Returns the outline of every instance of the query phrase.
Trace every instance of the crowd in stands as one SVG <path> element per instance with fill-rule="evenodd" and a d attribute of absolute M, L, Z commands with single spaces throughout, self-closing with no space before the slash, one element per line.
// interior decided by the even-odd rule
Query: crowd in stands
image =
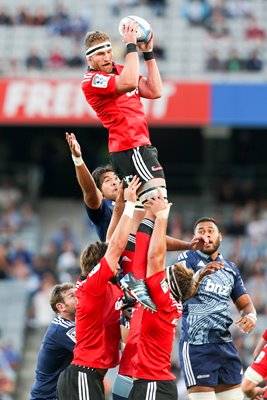
<path fill-rule="evenodd" d="M 8 179 L 4 179 L 0 188 L 0 280 L 16 280 L 24 282 L 27 288 L 29 299 L 28 326 L 35 329 L 47 327 L 53 316 L 49 303 L 50 291 L 57 282 L 70 281 L 75 281 L 79 274 L 79 257 L 82 239 L 72 226 L 68 217 L 55 222 L 54 232 L 45 243 L 41 243 L 34 251 L 23 237 L 24 229 L 32 230 L 36 236 L 36 229 L 42 222 L 39 215 L 30 202 L 26 202 L 20 189 Z M 263 330 L 267 315 L 267 309 L 265 300 L 267 261 L 267 200 L 255 201 L 250 200 L 242 206 L 232 203 L 228 208 L 227 216 L 222 205 L 218 205 L 214 216 L 220 225 L 224 239 L 222 249 L 224 256 L 234 261 L 240 270 L 246 286 L 256 306 L 259 318 L 259 325 L 253 334 L 245 337 L 237 332 L 235 337 L 245 366 L 250 363 L 253 349 Z M 4 391 L 11 396 L 15 389 L 15 379 L 17 370 L 20 365 L 21 355 L 12 347 L 12 343 L 2 344 L 0 338 L 0 390 Z M 188 240 L 193 236 L 190 230 L 191 221 L 185 221 L 181 212 L 173 207 L 168 230 L 170 235 Z M 168 262 L 175 262 L 177 254 L 169 253 Z M 178 360 L 174 360 L 173 368 L 179 370 Z M 94 228 L 87 226 L 89 238 L 89 230 Z M 196 210 L 193 220 L 198 216 Z M 6 397 L 5 400 L 9 400 L 13 397 Z M 181 379 L 178 373 L 178 381 Z"/>
<path fill-rule="evenodd" d="M 263 54 L 266 41 L 266 34 L 265 30 L 260 24 L 254 12 L 252 1 L 248 0 L 185 0 L 181 13 L 192 27 L 201 27 L 206 31 L 208 44 L 208 48 L 205 69 L 210 72 L 239 72 L 243 71 L 252 72 L 258 72 L 263 70 L 264 64 Z M 234 34 L 234 28 L 233 21 L 237 26 L 241 20 L 242 31 L 240 39 L 235 41 Z M 239 47 L 243 47 L 242 55 Z"/>
<path fill-rule="evenodd" d="M 204 72 L 238 72 L 255 73 L 263 71 L 266 65 L 264 54 L 266 47 L 266 32 L 258 19 L 258 15 L 254 10 L 251 0 L 182 0 L 177 9 L 177 18 L 187 19 L 191 31 L 200 26 L 206 34 L 206 40 L 202 44 L 205 61 L 202 67 Z M 0 59 L 0 75 L 26 73 L 30 71 L 45 73 L 66 70 L 70 73 L 73 68 L 80 68 L 82 72 L 87 64 L 82 52 L 84 34 L 93 27 L 94 11 L 90 9 L 82 9 L 75 14 L 71 13 L 63 3 L 56 3 L 54 11 L 49 13 L 44 3 L 33 11 L 22 5 L 11 13 L 7 7 L 0 7 L 0 26 L 15 27 L 25 26 L 30 27 L 44 27 L 47 31 L 47 49 L 43 50 L 30 46 L 25 50 L 24 58 L 11 56 L 10 60 Z M 137 7 L 141 5 L 150 8 L 153 16 L 168 23 L 166 13 L 170 3 L 166 0 L 107 0 L 107 4 L 110 8 L 110 14 L 114 19 L 119 18 L 126 12 L 134 14 Z M 163 37 L 158 37 L 155 46 L 157 58 L 168 61 L 170 55 Z M 114 58 L 118 63 L 124 58 L 125 54 L 120 42 L 115 41 L 120 39 L 111 37 L 114 44 Z M 54 43 L 53 38 L 59 38 L 64 37 L 72 40 L 72 47 L 67 51 Z M 239 24 L 243 32 L 239 38 L 234 37 Z"/>

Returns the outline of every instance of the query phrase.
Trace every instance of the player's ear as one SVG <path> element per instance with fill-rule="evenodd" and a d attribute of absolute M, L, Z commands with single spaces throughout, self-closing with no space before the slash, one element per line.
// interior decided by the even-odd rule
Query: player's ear
<path fill-rule="evenodd" d="M 58 303 L 57 302 L 56 307 L 59 312 L 65 311 L 65 304 L 63 303 Z"/>
<path fill-rule="evenodd" d="M 222 240 L 222 236 L 220 232 L 219 234 L 219 240 L 221 243 Z"/>

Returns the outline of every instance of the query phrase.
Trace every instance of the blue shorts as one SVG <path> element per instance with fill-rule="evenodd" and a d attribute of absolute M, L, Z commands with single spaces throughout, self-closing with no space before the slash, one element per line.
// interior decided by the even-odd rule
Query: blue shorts
<path fill-rule="evenodd" d="M 180 365 L 187 388 L 194 386 L 201 386 L 214 387 L 221 384 L 229 385 L 240 384 L 242 380 L 243 370 L 241 361 L 236 347 L 233 342 L 225 343 L 212 343 L 200 345 L 193 345 L 181 340 L 179 344 L 179 349 Z"/>

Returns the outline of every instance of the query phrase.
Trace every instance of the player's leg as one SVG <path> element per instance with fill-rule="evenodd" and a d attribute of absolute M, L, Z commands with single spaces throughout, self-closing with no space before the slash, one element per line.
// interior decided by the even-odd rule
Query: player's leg
<path fill-rule="evenodd" d="M 187 389 L 189 398 L 189 400 L 216 400 L 216 397 L 214 388 L 218 383 L 218 371 L 220 367 L 220 362 L 218 354 L 217 345 L 213 344 L 193 345 L 181 340 L 179 344 L 179 351 L 180 365 Z"/>
<path fill-rule="evenodd" d="M 220 385 L 216 386 L 215 390 L 216 394 L 216 400 L 225 400 L 229 399 L 234 400 L 243 400 L 244 395 L 241 389 L 241 384 L 243 373 L 243 368 L 238 351 L 234 343 L 230 341 L 230 343 L 219 344 L 220 351 L 219 355 L 222 363 L 222 365 L 219 371 L 219 379 Z"/>

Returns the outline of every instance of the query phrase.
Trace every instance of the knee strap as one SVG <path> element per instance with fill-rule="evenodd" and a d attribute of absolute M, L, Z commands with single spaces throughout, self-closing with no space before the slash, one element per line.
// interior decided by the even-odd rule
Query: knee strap
<path fill-rule="evenodd" d="M 158 195 L 158 191 L 159 189 L 165 199 L 167 202 L 167 191 L 166 186 L 153 186 L 141 191 L 138 195 L 138 197 L 142 204 L 145 204 L 149 198 L 153 197 Z"/>

